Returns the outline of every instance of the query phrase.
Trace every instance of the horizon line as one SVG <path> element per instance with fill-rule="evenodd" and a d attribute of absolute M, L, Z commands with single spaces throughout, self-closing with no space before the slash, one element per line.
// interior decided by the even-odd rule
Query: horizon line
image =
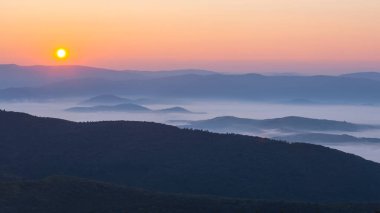
<path fill-rule="evenodd" d="M 73 64 L 51 65 L 40 64 L 26 65 L 22 65 L 15 63 L 0 63 L 0 66 L 12 66 L 29 68 L 36 67 L 52 67 L 50 68 L 59 67 L 78 67 L 96 69 L 109 71 L 122 72 L 126 72 L 130 71 L 135 72 L 164 72 L 193 71 L 197 71 L 212 72 L 216 74 L 250 74 L 273 75 L 287 75 L 310 76 L 320 75 L 331 76 L 338 76 L 346 74 L 361 73 L 380 73 L 380 69 L 371 70 L 365 71 L 341 71 L 337 73 L 329 74 L 324 73 L 295 71 L 294 72 L 290 71 L 231 71 L 220 71 L 212 69 L 196 68 L 189 68 L 167 69 L 148 70 L 142 69 L 134 69 L 128 68 L 120 69 L 110 68 L 99 66 L 93 65 Z"/>

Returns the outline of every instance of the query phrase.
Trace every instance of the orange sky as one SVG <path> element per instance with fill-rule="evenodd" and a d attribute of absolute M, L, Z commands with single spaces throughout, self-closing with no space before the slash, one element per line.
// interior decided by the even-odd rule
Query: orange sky
<path fill-rule="evenodd" d="M 21 0 L 0 0 L 0 7 L 0 63 L 15 63 L 24 65 L 39 64 L 78 64 L 123 69 L 154 69 L 200 68 L 226 71 L 270 71 L 289 72 L 293 71 L 316 72 L 367 71 L 380 69 L 380 0 L 138 0 Z M 59 47 L 66 47 L 70 54 L 66 61 L 60 62 L 54 58 L 54 50 Z"/>

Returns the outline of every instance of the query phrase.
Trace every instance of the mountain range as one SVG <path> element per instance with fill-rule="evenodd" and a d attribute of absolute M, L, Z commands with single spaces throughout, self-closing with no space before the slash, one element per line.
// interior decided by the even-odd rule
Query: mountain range
<path fill-rule="evenodd" d="M 175 124 L 182 128 L 198 129 L 221 133 L 233 133 L 251 135 L 263 135 L 277 140 L 281 140 L 289 142 L 300 142 L 325 145 L 327 144 L 344 143 L 380 143 L 380 138 L 355 137 L 346 133 L 351 133 L 351 134 L 363 131 L 380 129 L 380 125 L 359 124 L 342 121 L 329 120 L 325 119 L 317 119 L 293 116 L 269 119 L 255 119 L 241 118 L 230 116 L 223 116 L 205 120 L 190 121 L 182 120 L 172 120 L 167 122 L 169 123 Z"/>
<path fill-rule="evenodd" d="M 378 72 L 361 72 L 357 73 L 353 73 L 345 74 L 341 75 L 341 77 L 353 78 L 366 79 L 380 81 L 380 73 Z"/>
<path fill-rule="evenodd" d="M 188 70 L 164 72 L 116 71 L 95 68 L 75 66 L 59 67 L 45 67 L 41 66 L 31 67 L 22 67 L 15 65 L 1 65 L 0 70 L 0 77 L 1 81 L 0 100 L 34 100 L 92 96 L 100 94 L 113 94 L 127 96 L 153 97 L 163 99 L 215 99 L 291 103 L 295 100 L 305 100 L 309 103 L 334 104 L 378 104 L 380 99 L 380 81 L 369 79 L 366 74 L 339 76 L 268 76 L 257 74 L 223 74 L 210 71 Z"/>
<path fill-rule="evenodd" d="M 200 75 L 208 75 L 215 74 L 215 72 L 204 70 L 189 69 L 187 70 L 153 71 L 122 70 L 113 70 L 109 69 L 92 67 L 71 65 L 69 66 L 45 66 L 41 65 L 31 66 L 21 66 L 14 64 L 0 64 L 0 88 L 15 87 L 40 86 L 67 80 L 95 78 L 96 79 L 113 80 L 125 80 L 152 79 L 172 76 L 193 74 Z"/>
<path fill-rule="evenodd" d="M 81 113 L 88 112 L 132 112 L 151 113 L 194 113 L 182 107 L 173 107 L 156 110 L 153 110 L 149 108 L 144 106 L 131 103 L 123 103 L 125 104 L 109 105 L 98 105 L 86 107 L 73 107 L 66 109 L 66 111 L 73 112 L 83 112 Z"/>
<path fill-rule="evenodd" d="M 181 121 L 183 122 L 187 122 L 187 124 L 180 126 L 186 128 L 203 129 L 217 132 L 252 133 L 257 133 L 269 130 L 275 130 L 286 133 L 289 132 L 320 131 L 329 132 L 337 131 L 350 132 L 354 132 L 373 129 L 380 129 L 380 126 L 364 124 L 358 124 L 342 121 L 338 121 L 323 119 L 317 119 L 293 116 L 283 117 L 284 118 L 262 119 L 263 120 L 255 119 L 241 118 L 230 116 L 225 116 L 221 117 L 217 117 L 212 119 L 193 121 Z"/>

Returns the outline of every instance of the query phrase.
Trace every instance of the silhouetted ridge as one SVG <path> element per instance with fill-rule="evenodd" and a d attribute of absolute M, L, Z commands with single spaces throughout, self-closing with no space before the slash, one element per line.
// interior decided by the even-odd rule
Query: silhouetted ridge
<path fill-rule="evenodd" d="M 380 99 L 380 81 L 362 78 L 353 78 L 338 76 L 266 76 L 254 74 L 232 74 L 228 75 L 218 74 L 209 75 L 189 74 L 180 74 L 173 72 L 158 73 L 152 72 L 132 72 L 102 71 L 86 72 L 80 71 L 73 80 L 71 73 L 78 70 L 72 68 L 61 72 L 53 72 L 52 79 L 43 79 L 47 76 L 44 72 L 37 76 L 31 74 L 27 75 L 23 72 L 12 71 L 4 72 L 4 77 L 0 77 L 0 88 L 19 87 L 0 91 L 0 100 L 19 100 L 30 99 L 34 100 L 92 96 L 104 93 L 133 97 L 141 97 L 167 99 L 193 99 L 255 101 L 275 103 L 290 103 L 294 100 L 307 100 L 312 103 L 325 104 L 378 104 Z M 80 79 L 81 83 L 76 85 Z"/>
<path fill-rule="evenodd" d="M 283 117 L 284 118 L 264 119 L 260 120 L 256 119 L 239 118 L 231 116 L 226 116 L 222 117 L 217 117 L 212 119 L 195 121 L 188 121 L 189 124 L 183 126 L 186 127 L 211 130 L 216 131 L 224 131 L 228 130 L 232 131 L 236 130 L 241 131 L 250 131 L 254 132 L 260 130 L 276 129 L 282 131 L 303 131 L 301 130 L 310 131 L 342 131 L 353 132 L 368 129 L 379 129 L 379 126 L 371 125 L 350 123 L 343 121 L 339 121 L 320 119 L 316 119 L 293 116 Z"/>
<path fill-rule="evenodd" d="M 157 110 L 157 112 L 170 113 L 192 113 L 192 112 L 182 107 L 170 107 L 172 108 L 167 108 L 159 110 Z"/>
<path fill-rule="evenodd" d="M 228 134 L 218 134 L 201 131 L 182 129 L 171 126 L 146 122 L 129 122 L 123 121 L 78 123 L 55 119 L 33 117 L 29 115 L 2 111 L 0 115 L 0 176 L 4 179 L 14 178 L 38 179 L 53 175 L 66 175 L 92 179 L 112 183 L 171 193 L 202 194 L 233 197 L 276 200 L 326 202 L 372 202 L 380 201 L 380 165 L 353 155 L 320 146 L 304 144 L 290 144 L 262 138 Z"/>
<path fill-rule="evenodd" d="M 182 107 L 174 107 L 156 110 L 153 110 L 144 106 L 130 103 L 124 103 L 126 104 L 110 105 L 100 105 L 85 107 L 73 107 L 66 109 L 66 111 L 73 112 L 83 112 L 81 113 L 88 112 L 136 112 L 143 113 L 141 112 L 148 113 L 194 113 Z"/>
<path fill-rule="evenodd" d="M 69 108 L 65 111 L 78 112 L 98 112 L 107 111 L 130 112 L 128 111 L 135 112 L 148 112 L 152 111 L 148 108 L 140 105 L 128 103 L 124 104 L 120 104 L 111 106 L 103 105 L 87 107 L 75 107 Z"/>
<path fill-rule="evenodd" d="M 357 73 L 352 73 L 340 75 L 343 77 L 352 78 L 359 78 L 363 79 L 372 80 L 380 81 L 380 72 L 359 72 Z"/>
<path fill-rule="evenodd" d="M 32 66 L 21 66 L 13 64 L 0 64 L 0 88 L 17 87 L 23 87 L 34 86 L 38 87 L 50 84 L 68 80 L 91 79 L 99 79 L 115 81 L 142 80 L 162 78 L 167 77 L 193 74 L 194 75 L 212 75 L 217 74 L 216 72 L 204 70 L 183 70 L 161 71 L 149 71 L 127 70 L 120 71 L 102 68 L 75 65 L 59 66 L 44 66 L 40 65 Z M 105 85 L 100 84 L 97 86 L 101 87 Z M 26 98 L 38 98 L 38 96 L 34 97 L 30 97 Z M 100 93 L 94 93 L 91 95 L 96 95 Z"/>

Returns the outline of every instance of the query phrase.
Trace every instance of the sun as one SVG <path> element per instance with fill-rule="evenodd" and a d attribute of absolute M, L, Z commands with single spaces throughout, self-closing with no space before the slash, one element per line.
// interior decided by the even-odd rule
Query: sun
<path fill-rule="evenodd" d="M 67 56 L 67 50 L 63 48 L 58 48 L 60 49 L 57 49 L 55 54 L 58 59 L 65 59 Z"/>

